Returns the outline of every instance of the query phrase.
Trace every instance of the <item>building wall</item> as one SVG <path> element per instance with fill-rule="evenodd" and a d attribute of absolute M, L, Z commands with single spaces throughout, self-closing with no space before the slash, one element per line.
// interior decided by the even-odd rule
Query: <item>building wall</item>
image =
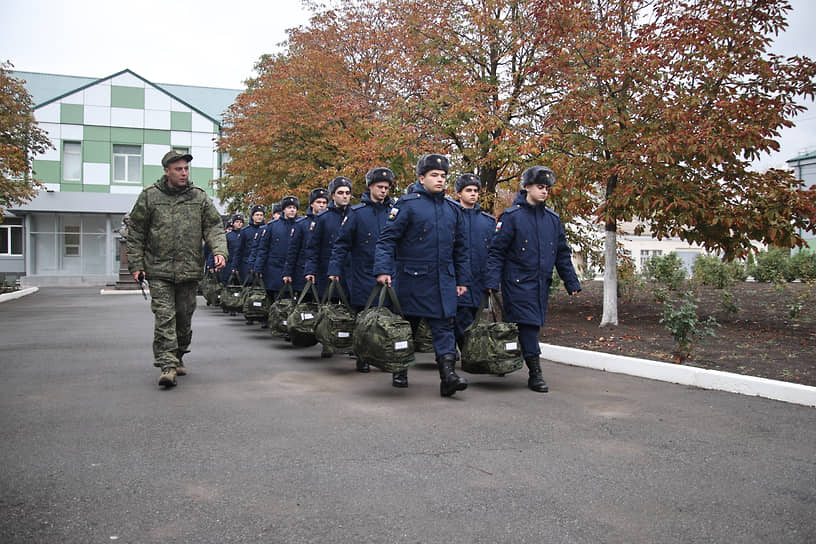
<path fill-rule="evenodd" d="M 215 147 L 220 128 L 213 119 L 128 70 L 38 105 L 33 112 L 40 128 L 47 132 L 55 148 L 33 158 L 34 177 L 44 184 L 44 189 L 33 201 L 12 210 L 16 217 L 23 218 L 23 255 L 0 255 L 0 278 L 20 279 L 22 285 L 96 285 L 116 282 L 119 267 L 118 232 L 123 214 L 129 211 L 141 190 L 163 176 L 161 157 L 171 149 L 179 149 L 194 155 L 189 174 L 193 182 L 213 196 L 211 181 L 220 177 L 219 162 Z"/>
<path fill-rule="evenodd" d="M 48 133 L 55 148 L 36 157 L 34 163 L 35 176 L 51 191 L 70 191 L 135 194 L 162 176 L 161 157 L 171 148 L 186 149 L 195 158 L 191 165 L 191 179 L 211 195 L 210 181 L 219 176 L 215 139 L 218 135 L 218 125 L 209 118 L 134 75 L 126 72 L 70 94 L 35 109 L 35 115 L 40 127 Z M 137 181 L 116 181 L 114 174 L 114 146 L 128 146 L 139 151 L 142 157 Z M 79 143 L 81 147 L 81 166 L 78 179 L 66 179 L 65 162 L 66 143 Z"/>

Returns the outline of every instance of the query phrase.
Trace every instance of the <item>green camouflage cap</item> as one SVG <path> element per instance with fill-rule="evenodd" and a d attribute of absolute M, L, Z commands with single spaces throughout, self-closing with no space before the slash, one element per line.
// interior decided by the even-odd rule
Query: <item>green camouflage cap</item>
<path fill-rule="evenodd" d="M 186 154 L 176 150 L 171 150 L 163 156 L 161 163 L 164 168 L 166 168 L 173 162 L 180 160 L 184 160 L 188 162 L 192 161 L 193 157 L 188 153 Z"/>

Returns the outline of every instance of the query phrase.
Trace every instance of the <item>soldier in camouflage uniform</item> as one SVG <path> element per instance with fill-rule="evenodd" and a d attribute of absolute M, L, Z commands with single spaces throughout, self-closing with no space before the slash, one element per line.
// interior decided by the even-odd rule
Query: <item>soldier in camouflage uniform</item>
<path fill-rule="evenodd" d="M 170 150 L 162 159 L 165 175 L 155 183 L 141 192 L 130 214 L 130 225 L 127 241 L 127 254 L 129 271 L 137 281 L 149 280 L 151 295 L 151 309 L 154 314 L 154 338 L 153 342 L 154 366 L 162 368 L 158 386 L 171 387 L 176 385 L 176 376 L 187 374 L 181 357 L 188 352 L 192 335 L 191 321 L 196 305 L 197 285 L 203 276 L 204 262 L 202 238 L 214 256 L 213 260 L 216 270 L 224 269 L 228 252 L 220 215 L 204 190 L 193 185 L 189 178 L 189 164 L 193 156 Z"/>

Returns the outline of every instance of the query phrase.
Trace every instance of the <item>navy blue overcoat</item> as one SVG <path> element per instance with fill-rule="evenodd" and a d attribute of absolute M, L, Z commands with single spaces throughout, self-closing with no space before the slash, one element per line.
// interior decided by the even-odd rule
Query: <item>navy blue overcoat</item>
<path fill-rule="evenodd" d="M 580 284 L 571 261 L 571 251 L 567 243 L 564 229 L 558 214 L 543 204 L 533 206 L 526 201 L 526 191 L 520 191 L 514 202 L 514 206 L 504 211 L 500 216 L 490 243 L 487 267 L 487 288 L 495 290 L 501 288 L 505 321 L 542 327 L 545 323 L 549 290 L 552 280 L 553 268 L 557 270 L 568 292 L 581 291 Z"/>
<path fill-rule="evenodd" d="M 434 318 L 454 318 L 457 306 L 457 285 L 467 286 L 471 284 L 468 250 L 464 233 L 465 226 L 461 206 L 457 203 L 445 197 L 443 193 L 429 194 L 421 184 L 417 183 L 415 192 L 402 196 L 390 212 L 377 244 L 373 270 L 373 275 L 391 274 L 393 284 L 405 315 Z"/>

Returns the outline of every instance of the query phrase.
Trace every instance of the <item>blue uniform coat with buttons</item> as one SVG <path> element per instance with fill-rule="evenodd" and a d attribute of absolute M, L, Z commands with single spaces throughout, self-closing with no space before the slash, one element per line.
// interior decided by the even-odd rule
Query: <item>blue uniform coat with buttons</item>
<path fill-rule="evenodd" d="M 429 194 L 421 184 L 417 182 L 415 192 L 403 196 L 392 209 L 377 243 L 373 271 L 374 275 L 392 274 L 392 281 L 405 315 L 440 319 L 455 317 L 457 300 L 456 286 L 467 286 L 471 285 L 469 255 L 464 233 L 465 227 L 461 206 L 445 197 L 443 193 Z"/>
<path fill-rule="evenodd" d="M 254 248 L 257 242 L 256 237 L 262 225 L 256 224 L 250 224 L 243 227 L 240 231 L 240 240 L 233 264 L 233 269 L 238 270 L 241 282 L 245 280 L 254 260 Z"/>
<path fill-rule="evenodd" d="M 297 292 L 301 291 L 305 285 L 304 271 L 305 265 L 305 249 L 315 225 L 315 216 L 309 207 L 306 216 L 301 220 L 297 221 L 294 227 L 290 232 L 290 238 L 283 270 L 283 276 L 288 276 L 292 278 L 292 288 Z"/>
<path fill-rule="evenodd" d="M 471 284 L 467 292 L 458 299 L 458 307 L 478 308 L 483 295 L 486 290 L 485 283 L 487 268 L 488 247 L 496 226 L 496 218 L 481 210 L 477 203 L 474 209 L 462 208 L 465 225 L 464 233 L 469 250 L 471 277 Z"/>
<path fill-rule="evenodd" d="M 319 296 L 322 296 L 329 283 L 328 276 L 329 262 L 333 245 L 341 225 L 349 210 L 348 206 L 342 209 L 336 206 L 332 200 L 325 210 L 321 211 L 316 217 L 315 227 L 306 247 L 306 257 L 304 269 L 304 275 L 314 275 Z M 342 288 L 348 293 L 348 283 L 351 270 L 351 261 L 349 257 L 342 266 L 344 273 L 340 274 Z"/>
<path fill-rule="evenodd" d="M 542 204 L 533 206 L 526 201 L 526 191 L 520 191 L 514 202 L 514 206 L 504 211 L 500 216 L 490 243 L 487 267 L 487 288 L 495 290 L 501 288 L 505 321 L 542 327 L 545 322 L 548 298 L 554 267 L 562 279 L 568 292 L 581 291 L 581 286 L 571 262 L 571 251 L 567 243 L 564 229 L 558 214 Z"/>
<path fill-rule="evenodd" d="M 226 233 L 226 238 L 228 250 L 230 257 L 225 267 L 221 272 L 221 279 L 225 284 L 229 279 L 232 270 L 236 268 L 235 263 L 241 241 L 241 235 L 240 230 L 234 230 Z"/>
<path fill-rule="evenodd" d="M 255 261 L 255 271 L 263 274 L 264 284 L 267 290 L 276 291 L 280 290 L 282 286 L 283 268 L 286 257 L 291 231 L 300 218 L 286 219 L 282 217 L 271 222 L 261 231 L 257 247 Z"/>
<path fill-rule="evenodd" d="M 382 203 L 376 203 L 370 197 L 370 192 L 366 191 L 361 198 L 361 203 L 352 207 L 335 240 L 328 269 L 328 276 L 339 276 L 350 284 L 350 304 L 360 307 L 364 306 L 377 281 L 372 273 L 376 246 L 379 235 L 383 228 L 394 201 L 389 197 Z M 346 265 L 350 254 L 351 268 L 350 277 L 344 277 L 348 272 Z"/>

